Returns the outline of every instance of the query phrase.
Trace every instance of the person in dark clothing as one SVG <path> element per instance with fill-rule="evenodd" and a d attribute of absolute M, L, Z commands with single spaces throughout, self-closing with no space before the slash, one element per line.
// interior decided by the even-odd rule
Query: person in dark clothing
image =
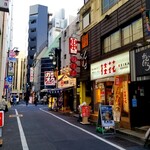
<path fill-rule="evenodd" d="M 14 94 L 13 99 L 13 106 L 16 105 L 16 96 Z"/>
<path fill-rule="evenodd" d="M 26 102 L 26 106 L 28 106 L 29 100 L 29 95 L 27 93 L 24 98 L 25 102 Z"/>
<path fill-rule="evenodd" d="M 34 103 L 36 107 L 37 105 L 37 103 L 38 99 L 37 94 L 34 99 Z"/>

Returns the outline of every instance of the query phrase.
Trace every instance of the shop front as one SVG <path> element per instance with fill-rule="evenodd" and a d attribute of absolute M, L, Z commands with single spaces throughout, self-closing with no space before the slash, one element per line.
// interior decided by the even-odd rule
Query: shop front
<path fill-rule="evenodd" d="M 130 75 L 129 52 L 127 52 L 108 58 L 98 62 L 91 64 L 91 68 L 90 72 L 91 76 L 91 81 L 93 81 L 93 87 L 94 110 L 94 115 L 98 117 L 99 106 L 100 104 L 105 105 L 110 105 L 113 107 L 114 119 L 115 121 L 120 123 L 120 126 L 126 128 L 130 128 L 130 121 L 129 102 L 129 94 L 128 85 L 130 82 Z"/>
<path fill-rule="evenodd" d="M 62 93 L 63 105 L 62 110 L 65 111 L 75 111 L 76 109 L 76 78 L 72 78 L 66 75 L 60 75 L 58 78 L 58 88 L 62 89 Z"/>
<path fill-rule="evenodd" d="M 133 127 L 150 126 L 150 116 L 149 118 L 150 110 L 150 69 L 150 45 L 145 45 L 131 51 L 130 52 L 131 70 L 131 83 L 129 88 L 130 88 L 131 110 L 131 126 Z"/>

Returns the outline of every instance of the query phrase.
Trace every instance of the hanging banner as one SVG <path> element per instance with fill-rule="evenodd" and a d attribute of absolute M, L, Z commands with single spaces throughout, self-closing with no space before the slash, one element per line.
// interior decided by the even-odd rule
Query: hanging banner
<path fill-rule="evenodd" d="M 34 72 L 33 67 L 30 67 L 30 82 L 33 82 L 34 80 Z"/>
<path fill-rule="evenodd" d="M 14 74 L 14 63 L 12 62 L 8 62 L 8 74 L 9 76 L 13 76 Z"/>

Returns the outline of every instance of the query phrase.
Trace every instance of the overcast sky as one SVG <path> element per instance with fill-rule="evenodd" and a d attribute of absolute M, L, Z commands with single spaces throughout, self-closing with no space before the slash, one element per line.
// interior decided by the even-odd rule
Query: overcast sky
<path fill-rule="evenodd" d="M 28 37 L 28 30 L 29 10 L 29 6 L 37 4 L 39 4 L 43 5 L 48 6 L 48 9 L 49 13 L 53 13 L 53 14 L 59 10 L 59 9 L 63 8 L 65 9 L 66 19 L 68 15 L 71 15 L 76 16 L 77 13 L 79 8 L 80 8 L 83 6 L 83 2 L 84 0 L 47 0 L 13 0 L 14 11 L 13 12 L 13 47 L 18 47 L 20 51 L 21 50 L 25 50 L 26 49 L 28 45 L 27 41 Z"/>

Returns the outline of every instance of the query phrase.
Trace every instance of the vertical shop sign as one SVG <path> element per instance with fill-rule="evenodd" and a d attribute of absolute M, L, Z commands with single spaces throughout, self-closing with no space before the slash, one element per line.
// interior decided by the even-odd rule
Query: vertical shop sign
<path fill-rule="evenodd" d="M 54 72 L 52 71 L 45 71 L 44 74 L 44 85 L 49 86 L 54 86 L 55 85 L 55 81 Z"/>
<path fill-rule="evenodd" d="M 30 82 L 33 82 L 34 78 L 34 72 L 33 67 L 30 67 Z"/>
<path fill-rule="evenodd" d="M 88 43 L 89 37 L 87 33 L 86 34 L 82 36 L 81 41 L 81 43 L 82 49 L 88 46 Z"/>
<path fill-rule="evenodd" d="M 70 37 L 69 40 L 69 50 L 70 54 L 77 54 L 77 39 L 76 38 Z"/>
<path fill-rule="evenodd" d="M 87 51 L 85 51 L 81 53 L 81 66 L 83 69 L 87 69 L 87 57 L 88 59 Z"/>
<path fill-rule="evenodd" d="M 122 111 L 123 113 L 121 114 L 123 114 L 127 117 L 129 112 L 129 108 L 128 97 L 128 81 L 123 81 L 122 84 L 123 92 L 122 90 L 123 94 L 123 106 Z"/>
<path fill-rule="evenodd" d="M 72 54 L 70 61 L 71 61 L 70 64 L 71 71 L 70 72 L 70 76 L 74 76 L 73 77 L 77 75 L 77 70 L 76 72 L 77 67 L 76 60 L 77 62 L 77 57 L 76 57 L 78 50 L 78 46 L 77 48 L 78 43 L 77 39 L 72 37 L 70 37 L 69 40 L 69 53 Z"/>

